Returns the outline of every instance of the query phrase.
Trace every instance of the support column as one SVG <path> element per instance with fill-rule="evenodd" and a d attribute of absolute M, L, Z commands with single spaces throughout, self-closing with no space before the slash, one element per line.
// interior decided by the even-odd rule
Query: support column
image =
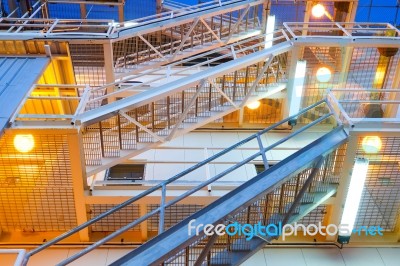
<path fill-rule="evenodd" d="M 289 75 L 287 85 L 287 93 L 286 102 L 284 105 L 283 113 L 284 117 L 287 117 L 294 114 L 298 113 L 299 109 L 301 109 L 301 101 L 299 104 L 299 98 L 303 98 L 304 94 L 303 90 L 304 86 L 305 77 L 306 73 L 295 73 L 301 70 L 306 70 L 304 69 L 300 69 L 299 64 L 302 58 L 300 57 L 302 47 L 294 46 L 292 50 L 291 59 L 288 71 Z"/>
<path fill-rule="evenodd" d="M 88 220 L 84 194 L 85 188 L 87 186 L 85 178 L 86 178 L 85 169 L 83 162 L 83 155 L 81 139 L 78 133 L 76 134 L 68 134 L 68 144 L 71 166 L 72 181 L 73 185 L 73 189 L 75 208 L 77 223 L 79 225 L 84 223 Z M 79 232 L 80 241 L 85 242 L 89 241 L 89 231 L 87 227 Z"/>
<path fill-rule="evenodd" d="M 115 81 L 114 67 L 113 64 L 113 52 L 112 45 L 111 41 L 110 41 L 103 44 L 104 62 L 104 66 L 106 81 L 107 84 L 112 83 Z M 114 91 L 114 84 L 113 86 L 107 87 L 107 89 L 106 93 L 108 94 Z M 108 98 L 108 102 L 112 102 L 116 99 L 112 98 Z"/>
<path fill-rule="evenodd" d="M 125 21 L 124 14 L 124 7 L 125 1 L 123 0 L 118 1 L 121 3 L 121 4 L 117 6 L 118 10 L 118 16 L 119 22 L 123 22 Z"/>
<path fill-rule="evenodd" d="M 156 13 L 158 14 L 162 13 L 162 4 L 163 0 L 156 0 Z"/>
<path fill-rule="evenodd" d="M 391 118 L 400 117 L 399 108 L 400 107 L 396 104 L 388 104 L 384 113 L 384 117 L 387 118 Z M 394 76 L 392 82 L 391 89 L 396 89 L 396 90 L 400 89 L 400 59 L 397 63 L 397 64 Z M 389 95 L 389 100 L 396 101 L 400 101 L 400 92 L 391 92 Z"/>
<path fill-rule="evenodd" d="M 143 243 L 148 241 L 148 231 L 147 220 L 143 221 L 145 222 L 140 223 L 140 225 L 141 239 Z M 145 216 L 147 213 L 147 204 L 142 203 L 138 205 L 140 206 L 139 207 L 140 217 Z"/>
<path fill-rule="evenodd" d="M 86 19 L 87 12 L 86 8 L 86 4 L 80 4 L 80 11 L 81 19 Z"/>
<path fill-rule="evenodd" d="M 262 7 L 263 8 L 262 13 L 261 26 L 262 24 L 262 31 L 265 35 L 266 31 L 267 18 L 270 14 L 271 1 L 269 0 L 264 0 Z"/>
<path fill-rule="evenodd" d="M 244 106 L 240 108 L 239 111 L 239 116 L 238 120 L 239 124 L 239 127 L 242 127 L 243 126 L 244 118 L 244 109 L 245 107 Z"/>
<path fill-rule="evenodd" d="M 339 84 L 343 84 L 347 82 L 348 78 L 349 71 L 351 63 L 352 56 L 354 48 L 352 47 L 342 47 L 341 54 L 341 70 L 338 82 Z"/>
<path fill-rule="evenodd" d="M 289 116 L 290 108 L 290 104 L 292 96 L 293 86 L 293 82 L 295 74 L 296 66 L 298 58 L 300 52 L 300 48 L 298 47 L 293 47 L 291 53 L 289 67 L 287 72 L 288 74 L 288 79 L 287 86 L 286 90 L 287 94 L 286 98 L 284 99 L 285 103 L 283 105 L 283 109 L 282 111 L 285 118 Z"/>
<path fill-rule="evenodd" d="M 354 165 L 354 160 L 356 156 L 356 152 L 358 147 L 358 136 L 350 135 L 349 140 L 346 151 L 343 151 L 346 155 L 344 162 L 341 168 L 339 169 L 335 166 L 335 173 L 340 173 L 339 185 L 333 205 L 329 209 L 330 213 L 328 213 L 329 221 L 327 221 L 327 224 L 334 224 L 339 225 L 341 218 L 349 186 L 351 178 L 351 172 Z M 326 240 L 329 241 L 336 241 L 336 236 L 331 236 L 327 235 Z M 339 157 L 343 154 L 338 154 Z"/>
<path fill-rule="evenodd" d="M 355 18 L 358 6 L 358 1 L 353 1 L 348 4 L 350 4 L 349 9 L 349 11 L 346 17 L 345 22 L 354 22 L 355 20 Z"/>

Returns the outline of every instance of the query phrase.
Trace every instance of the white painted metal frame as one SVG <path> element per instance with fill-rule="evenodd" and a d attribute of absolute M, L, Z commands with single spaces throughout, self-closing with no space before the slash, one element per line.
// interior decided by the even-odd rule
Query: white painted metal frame
<path fill-rule="evenodd" d="M 24 249 L 0 249 L 0 254 L 17 254 L 17 257 L 15 261 L 14 266 L 19 266 L 23 265 L 23 261 L 26 254 L 26 250 Z"/>
<path fill-rule="evenodd" d="M 396 116 L 392 113 L 390 117 L 377 118 L 359 117 L 359 115 L 356 117 L 347 111 L 343 104 L 351 104 L 352 108 L 362 108 L 362 104 L 368 104 L 379 105 L 383 110 L 385 106 L 390 105 L 395 106 L 397 110 L 400 106 L 400 101 L 396 100 L 388 100 L 384 99 L 380 100 L 372 100 L 367 97 L 360 99 L 342 99 L 341 95 L 342 96 L 347 94 L 356 93 L 369 94 L 373 93 L 382 94 L 387 94 L 391 93 L 400 94 L 400 90 L 396 89 L 330 89 L 327 95 L 329 102 L 338 110 L 339 110 L 342 117 L 352 128 L 362 126 L 368 126 L 372 128 L 377 125 L 373 123 L 380 123 L 380 126 L 383 127 L 388 123 L 400 123 L 400 117 Z"/>
<path fill-rule="evenodd" d="M 233 5 L 236 9 L 240 9 L 244 5 L 253 6 L 262 4 L 263 0 L 230 0 L 228 1 L 222 1 L 221 4 L 212 2 L 208 2 L 193 6 L 185 7 L 178 10 L 169 11 L 137 19 L 118 23 L 113 20 L 87 19 L 50 19 L 26 18 L 27 14 L 20 18 L 13 18 L 9 17 L 0 19 L 0 26 L 5 27 L 9 27 L 9 30 L 5 32 L 0 32 L 0 39 L 10 39 L 10 34 L 14 35 L 14 39 L 51 38 L 72 38 L 89 40 L 95 38 L 101 38 L 99 39 L 109 38 L 113 39 L 125 36 L 130 36 L 134 33 L 144 34 L 146 32 L 139 29 L 143 26 L 156 23 L 161 23 L 164 25 L 166 20 L 173 23 L 179 18 L 192 14 L 198 16 L 196 13 L 204 12 L 209 13 L 204 17 L 208 17 L 225 12 L 223 7 Z M 220 8 L 217 13 L 208 11 L 212 8 Z M 73 3 L 83 3 L 87 4 L 91 2 L 81 1 L 73 1 Z M 13 31 L 14 27 L 19 27 L 19 31 Z M 112 5 L 120 5 L 123 3 L 119 2 Z M 41 3 L 41 1 L 37 1 L 35 5 Z M 55 0 L 55 2 L 60 2 L 60 0 Z"/>

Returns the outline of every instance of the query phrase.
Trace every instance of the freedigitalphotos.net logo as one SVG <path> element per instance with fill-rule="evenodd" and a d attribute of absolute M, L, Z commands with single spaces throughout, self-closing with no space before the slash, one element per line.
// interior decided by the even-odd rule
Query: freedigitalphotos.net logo
<path fill-rule="evenodd" d="M 344 235 L 358 234 L 359 235 L 364 234 L 368 236 L 374 236 L 378 235 L 383 236 L 383 228 L 379 226 L 363 226 L 356 228 L 352 228 L 346 224 L 334 225 L 336 224 L 330 224 L 326 226 L 322 225 L 320 221 L 318 224 L 311 224 L 305 225 L 296 223 L 281 225 L 283 223 L 263 225 L 260 222 L 256 224 L 242 224 L 235 222 L 227 225 L 221 224 L 214 225 L 212 224 L 200 224 L 194 225 L 197 219 L 192 219 L 188 225 L 188 235 L 199 235 L 201 231 L 206 235 L 209 236 L 216 234 L 221 236 L 226 234 L 230 236 L 237 235 L 241 236 L 242 235 L 246 237 L 246 240 L 251 240 L 254 236 L 269 237 L 277 237 L 282 236 L 282 240 L 285 240 L 287 236 L 302 234 L 305 236 L 313 236 L 319 234 L 323 236 L 336 236 L 337 234 Z"/>

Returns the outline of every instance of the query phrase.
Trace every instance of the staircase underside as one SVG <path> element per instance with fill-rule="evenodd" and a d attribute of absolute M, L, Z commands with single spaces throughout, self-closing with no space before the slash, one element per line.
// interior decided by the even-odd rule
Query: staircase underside
<path fill-rule="evenodd" d="M 203 235 L 195 236 L 188 236 L 188 223 L 193 219 L 197 219 L 193 226 L 200 224 L 215 224 L 223 222 L 229 217 L 235 214 L 239 210 L 249 206 L 258 199 L 283 184 L 287 178 L 301 171 L 314 162 L 321 156 L 327 155 L 329 153 L 347 140 L 347 134 L 342 127 L 339 127 L 308 145 L 271 168 L 261 173 L 252 179 L 181 222 L 115 262 L 111 265 L 146 265 L 159 264 L 166 260 L 196 241 L 200 239 Z M 315 194 L 313 203 L 302 205 L 298 211 L 298 216 L 293 216 L 290 221 L 294 221 L 304 215 L 333 194 L 335 189 L 332 187 L 327 189 L 325 193 Z M 241 262 L 265 244 L 264 240 L 254 238 L 254 242 L 250 242 L 250 251 L 239 251 L 233 254 L 231 264 L 235 265 Z"/>

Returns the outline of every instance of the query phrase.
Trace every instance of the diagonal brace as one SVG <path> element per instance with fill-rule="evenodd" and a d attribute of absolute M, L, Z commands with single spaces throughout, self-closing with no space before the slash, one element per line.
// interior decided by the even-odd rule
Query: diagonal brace
<path fill-rule="evenodd" d="M 141 35 L 138 35 L 139 38 L 144 42 L 154 51 L 163 59 L 166 61 L 169 61 L 163 56 L 165 55 L 163 55 L 150 43 Z"/>
<path fill-rule="evenodd" d="M 200 85 L 198 89 L 191 99 L 188 105 L 179 118 L 177 122 L 172 130 L 170 134 L 166 139 L 168 141 L 172 139 L 178 129 L 180 125 L 183 121 L 193 105 L 196 101 L 197 98 L 205 86 L 207 80 L 206 79 L 202 79 L 200 82 Z M 184 101 L 184 99 L 181 100 Z"/>
<path fill-rule="evenodd" d="M 201 21 L 210 33 L 215 37 L 218 42 L 223 43 L 222 41 L 215 33 L 210 27 L 204 20 L 203 18 L 200 18 Z"/>
<path fill-rule="evenodd" d="M 239 109 L 239 105 L 238 107 L 231 98 L 223 92 L 219 85 L 220 84 L 215 83 L 212 79 L 208 79 L 209 82 L 215 87 L 218 92 L 232 104 L 235 108 L 235 109 Z M 234 89 L 236 89 L 235 87 Z"/>
<path fill-rule="evenodd" d="M 170 61 L 173 61 L 182 48 L 187 39 L 188 39 L 201 18 L 198 18 L 194 19 L 193 23 L 186 34 L 185 35 L 182 39 L 180 44 L 178 48 L 176 50 L 173 56 Z"/>
<path fill-rule="evenodd" d="M 250 5 L 247 5 L 246 9 L 244 11 L 239 18 L 235 24 L 228 37 L 226 41 L 224 42 L 227 43 L 230 41 L 230 40 L 235 31 L 239 28 L 239 26 L 243 19 L 247 14 L 250 9 Z"/>
<path fill-rule="evenodd" d="M 317 164 L 316 165 L 313 169 L 306 181 L 299 192 L 288 211 L 284 218 L 281 225 L 285 225 L 289 220 L 291 215 L 300 203 L 303 196 L 315 177 L 319 171 L 324 161 L 325 156 L 320 156 L 315 160 L 317 160 Z"/>
<path fill-rule="evenodd" d="M 133 118 L 128 115 L 124 112 L 123 111 L 119 111 L 120 115 L 121 115 L 127 119 L 130 122 L 134 124 L 152 136 L 156 139 L 160 141 L 161 142 L 165 142 L 165 139 L 162 138 L 155 133 L 148 129 L 148 128 L 144 126 Z M 136 141 L 139 142 L 139 140 Z"/>
<path fill-rule="evenodd" d="M 218 236 L 214 231 L 214 233 L 209 239 L 207 242 L 207 243 L 202 251 L 194 264 L 194 266 L 199 266 L 203 265 L 204 260 L 218 238 Z"/>
<path fill-rule="evenodd" d="M 243 107 L 246 103 L 249 98 L 255 90 L 259 82 L 262 78 L 266 70 L 267 70 L 275 56 L 271 55 L 271 56 L 265 64 L 261 70 L 260 74 L 259 74 L 249 90 L 247 94 L 244 98 L 241 104 L 241 107 Z"/>

